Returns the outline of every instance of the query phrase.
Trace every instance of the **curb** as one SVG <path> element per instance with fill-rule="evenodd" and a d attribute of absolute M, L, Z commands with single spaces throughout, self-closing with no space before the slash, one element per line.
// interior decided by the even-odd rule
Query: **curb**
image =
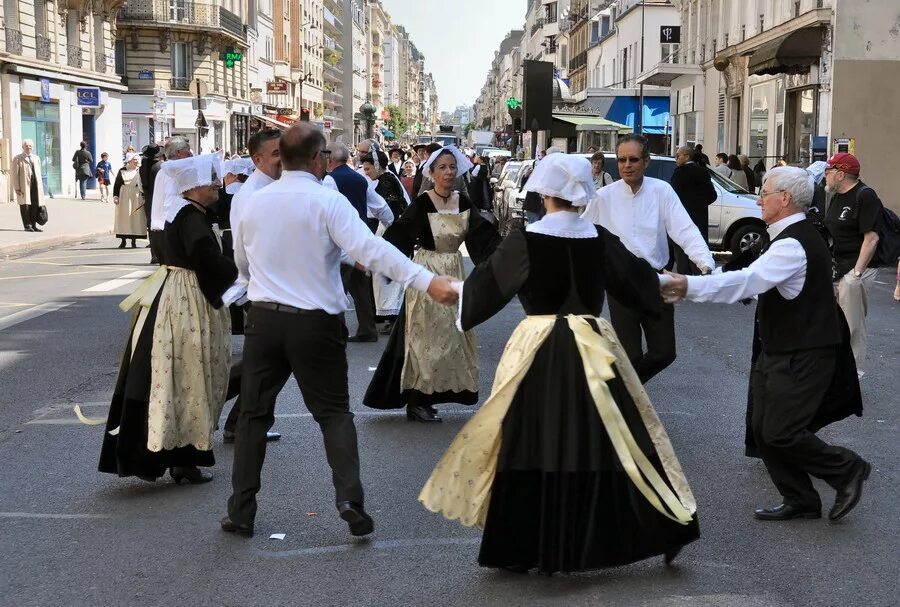
<path fill-rule="evenodd" d="M 105 230 L 79 235 L 69 235 L 57 236 L 29 242 L 18 243 L 10 245 L 0 245 L 0 258 L 7 258 L 41 252 L 58 247 L 72 244 L 76 244 L 112 234 L 114 230 Z"/>

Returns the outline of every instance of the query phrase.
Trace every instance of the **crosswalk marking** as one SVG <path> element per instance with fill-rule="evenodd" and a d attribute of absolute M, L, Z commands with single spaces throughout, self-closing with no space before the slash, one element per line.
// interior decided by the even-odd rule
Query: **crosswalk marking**
<path fill-rule="evenodd" d="M 108 292 L 120 288 L 138 280 L 149 276 L 154 272 L 146 270 L 140 270 L 129 273 L 124 276 L 101 283 L 85 289 L 81 292 Z"/>

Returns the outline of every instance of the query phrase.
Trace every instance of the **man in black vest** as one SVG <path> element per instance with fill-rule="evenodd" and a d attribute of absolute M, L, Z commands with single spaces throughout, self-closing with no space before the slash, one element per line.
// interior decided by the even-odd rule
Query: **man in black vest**
<path fill-rule="evenodd" d="M 688 146 L 681 146 L 676 152 L 676 167 L 672 175 L 670 183 L 694 223 L 708 244 L 708 234 L 709 206 L 716 201 L 718 195 L 712 183 L 708 170 L 704 167 L 692 160 L 694 149 Z M 679 273 L 698 276 L 701 272 L 680 247 L 674 244 L 676 264 Z"/>
<path fill-rule="evenodd" d="M 759 199 L 763 220 L 767 223 L 772 245 L 753 263 L 744 269 L 707 276 L 672 275 L 661 279 L 661 293 L 670 304 L 682 298 L 700 302 L 730 303 L 759 295 L 756 318 L 761 351 L 752 369 L 751 384 L 753 403 L 751 425 L 756 447 L 784 501 L 777 507 L 756 509 L 755 518 L 762 520 L 812 519 L 821 517 L 821 500 L 809 476 L 823 479 L 836 490 L 836 499 L 828 517 L 832 520 L 842 519 L 857 504 L 872 466 L 851 450 L 828 444 L 816 436 L 822 411 L 835 391 L 834 376 L 844 377 L 843 393 L 858 394 L 858 380 L 854 373 L 841 373 L 853 361 L 850 355 L 841 356 L 841 318 L 831 283 L 831 259 L 826 244 L 806 214 L 813 197 L 813 179 L 805 170 L 794 167 L 778 167 L 768 172 Z"/>

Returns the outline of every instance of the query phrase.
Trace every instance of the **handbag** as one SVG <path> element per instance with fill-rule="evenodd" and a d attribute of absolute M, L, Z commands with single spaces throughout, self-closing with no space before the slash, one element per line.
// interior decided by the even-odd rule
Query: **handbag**
<path fill-rule="evenodd" d="M 42 226 L 46 224 L 49 220 L 47 207 L 43 205 L 39 205 L 38 214 L 36 220 L 37 223 Z"/>

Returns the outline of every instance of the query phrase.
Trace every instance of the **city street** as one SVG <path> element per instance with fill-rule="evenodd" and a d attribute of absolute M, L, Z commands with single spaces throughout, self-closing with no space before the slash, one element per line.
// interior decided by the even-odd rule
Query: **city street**
<path fill-rule="evenodd" d="M 351 406 L 355 410 L 367 509 L 375 519 L 375 534 L 355 541 L 337 515 L 320 433 L 292 380 L 279 397 L 274 429 L 283 434 L 281 441 L 269 445 L 254 536 L 248 540 L 219 530 L 230 488 L 232 448 L 216 433 L 213 483 L 177 486 L 168 476 L 153 484 L 96 472 L 103 426 L 81 424 L 72 408 L 78 404 L 89 419 L 105 420 L 130 317 L 116 306 L 154 267 L 145 248 L 117 250 L 118 239 L 108 237 L 0 261 L 0 462 L 0 537 L 0 604 L 14 606 L 176 605 L 257 606 L 592 605 L 741 606 L 886 606 L 898 604 L 898 522 L 900 518 L 900 398 L 896 382 L 900 374 L 900 305 L 892 301 L 893 269 L 881 269 L 869 301 L 869 368 L 862 382 L 865 416 L 844 420 L 821 432 L 827 440 L 856 450 L 874 466 L 859 507 L 838 525 L 819 519 L 766 524 L 752 519 L 753 508 L 780 502 L 761 462 L 743 456 L 744 414 L 754 306 L 681 304 L 676 313 L 679 358 L 647 386 L 697 498 L 701 535 L 668 569 L 660 558 L 594 573 L 548 577 L 482 569 L 476 563 L 480 533 L 429 512 L 417 502 L 418 492 L 451 439 L 475 410 L 457 405 L 441 407 L 443 424 L 409 424 L 402 412 L 371 411 L 359 404 L 385 343 L 349 345 Z M 524 313 L 515 301 L 478 330 L 482 402 L 487 397 L 505 341 Z M 818 482 L 827 510 L 834 492 Z"/>

